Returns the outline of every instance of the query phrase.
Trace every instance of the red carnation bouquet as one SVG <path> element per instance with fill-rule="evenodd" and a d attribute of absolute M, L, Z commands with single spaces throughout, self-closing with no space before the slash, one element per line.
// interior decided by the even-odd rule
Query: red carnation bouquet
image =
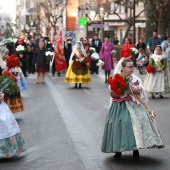
<path fill-rule="evenodd" d="M 10 55 L 10 56 L 6 58 L 6 64 L 8 68 L 9 69 L 17 67 L 20 67 L 20 62 L 18 57 L 17 57 L 13 54 Z"/>
<path fill-rule="evenodd" d="M 16 83 L 18 81 L 16 77 L 11 73 L 7 71 L 4 71 L 2 74 L 2 76 L 8 76 L 11 77 Z"/>
<path fill-rule="evenodd" d="M 129 91 L 130 89 L 130 82 L 129 77 L 125 75 L 115 74 L 114 77 L 109 77 L 108 82 L 110 86 L 111 90 L 118 94 L 123 94 Z"/>
<path fill-rule="evenodd" d="M 10 95 L 15 95 L 13 94 L 19 93 L 19 88 L 17 84 L 17 80 L 15 76 L 9 72 L 6 71 L 2 73 L 2 76 L 0 76 L 0 92 L 2 92 L 6 93 Z"/>
<path fill-rule="evenodd" d="M 155 71 L 152 65 L 149 64 L 146 68 L 146 69 L 148 73 L 152 73 L 152 75 Z"/>
<path fill-rule="evenodd" d="M 84 58 L 83 63 L 88 64 L 90 61 L 90 56 L 89 58 L 88 56 Z"/>

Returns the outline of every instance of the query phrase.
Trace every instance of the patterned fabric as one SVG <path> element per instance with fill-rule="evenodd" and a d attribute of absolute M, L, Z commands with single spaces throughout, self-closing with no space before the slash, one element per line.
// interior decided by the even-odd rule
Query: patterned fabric
<path fill-rule="evenodd" d="M 13 95 L 5 94 L 4 100 L 6 104 L 7 104 L 13 114 L 14 113 L 19 112 L 24 110 L 24 108 L 22 100 L 20 93 L 21 92 L 18 93 Z"/>
<path fill-rule="evenodd" d="M 9 158 L 17 155 L 21 152 L 25 151 L 26 149 L 26 147 L 25 142 L 21 134 L 19 133 L 15 135 L 5 139 L 1 139 L 0 142 L 0 159 L 7 158 Z"/>
<path fill-rule="evenodd" d="M 24 91 L 28 89 L 28 88 L 25 77 L 24 76 L 22 72 L 20 77 L 20 74 L 18 74 L 17 78 L 18 82 L 17 80 L 17 84 L 22 92 L 23 91 Z"/>
<path fill-rule="evenodd" d="M 88 66 L 82 63 L 80 64 L 84 66 L 82 67 L 84 68 L 80 67 L 84 70 L 76 70 L 75 67 L 74 62 L 76 61 L 73 61 L 72 64 L 70 64 L 66 74 L 65 77 L 64 82 L 69 83 L 77 83 L 90 84 L 91 82 L 90 74 L 88 68 L 86 67 Z M 85 65 L 86 69 L 85 71 L 84 67 Z"/>
<path fill-rule="evenodd" d="M 47 71 L 46 67 L 40 66 L 38 66 L 36 70 L 36 72 L 41 73 L 41 72 L 44 73 Z"/>
<path fill-rule="evenodd" d="M 110 153 L 127 151 L 134 150 L 142 148 L 151 148 L 156 147 L 160 148 L 164 147 L 160 134 L 155 123 L 151 119 L 148 114 L 147 110 L 142 106 L 130 101 L 122 102 L 112 102 L 111 106 L 108 112 L 106 119 L 104 133 L 103 137 L 101 150 L 106 153 Z"/>

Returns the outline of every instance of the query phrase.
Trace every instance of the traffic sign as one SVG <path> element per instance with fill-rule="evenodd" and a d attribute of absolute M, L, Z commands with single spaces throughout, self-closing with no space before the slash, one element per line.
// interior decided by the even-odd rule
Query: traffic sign
<path fill-rule="evenodd" d="M 104 28 L 104 24 L 91 24 L 92 28 Z"/>
<path fill-rule="evenodd" d="M 78 30 L 80 29 L 80 25 L 79 24 L 75 24 L 75 29 Z"/>

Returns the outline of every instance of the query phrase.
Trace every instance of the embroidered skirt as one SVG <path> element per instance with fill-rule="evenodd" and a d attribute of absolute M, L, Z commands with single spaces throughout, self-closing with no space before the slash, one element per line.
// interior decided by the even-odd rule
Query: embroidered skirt
<path fill-rule="evenodd" d="M 87 65 L 86 64 L 73 61 L 73 63 L 69 65 L 69 67 L 65 76 L 64 82 L 69 83 L 77 83 L 90 84 L 91 82 L 91 80 L 89 70 Z"/>

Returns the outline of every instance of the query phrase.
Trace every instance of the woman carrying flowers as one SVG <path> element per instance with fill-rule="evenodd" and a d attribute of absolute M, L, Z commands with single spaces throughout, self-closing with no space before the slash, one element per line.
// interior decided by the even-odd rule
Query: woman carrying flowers
<path fill-rule="evenodd" d="M 121 158 L 122 152 L 127 151 L 133 151 L 133 158 L 139 158 L 139 153 L 138 149 L 149 148 L 163 148 L 164 146 L 160 134 L 154 121 L 154 115 L 147 107 L 145 103 L 147 100 L 147 96 L 142 85 L 142 82 L 140 78 L 133 74 L 134 68 L 133 63 L 130 59 L 126 59 L 122 58 L 118 63 L 115 69 L 114 73 L 114 77 L 109 78 L 109 86 L 111 90 L 110 94 L 111 98 L 111 102 L 109 110 L 106 118 L 101 150 L 106 153 L 115 153 L 114 158 Z"/>
<path fill-rule="evenodd" d="M 27 45 L 24 41 L 24 39 L 22 35 L 20 35 L 19 37 L 18 35 L 18 41 L 15 43 L 15 47 L 18 58 L 19 57 L 21 64 L 21 68 L 25 77 L 29 76 L 26 74 L 26 65 L 27 67 L 26 59 L 27 52 L 26 48 L 27 50 Z"/>
<path fill-rule="evenodd" d="M 125 43 L 122 47 L 120 55 L 120 58 L 123 58 L 121 57 L 131 59 L 133 62 L 134 58 L 134 56 L 135 52 L 134 55 L 131 49 L 134 48 L 135 50 L 134 46 L 135 47 L 133 43 L 132 45 L 132 39 L 129 37 L 128 36 L 125 40 Z"/>
<path fill-rule="evenodd" d="M 15 119 L 6 103 L 3 101 L 4 97 L 4 94 L 0 92 L 0 159 L 9 158 L 16 156 L 20 153 L 25 151 L 26 149 L 25 141 L 24 140 L 20 131 L 20 129 Z M 1 87 L 1 83 L 0 85 Z"/>
<path fill-rule="evenodd" d="M 169 71 L 167 61 L 167 57 L 166 55 L 162 53 L 162 48 L 159 44 L 155 49 L 155 53 L 151 56 L 149 60 L 149 64 L 146 68 L 146 69 L 148 73 L 144 82 L 144 87 L 147 92 L 151 93 L 152 96 L 150 97 L 155 98 L 155 95 L 158 94 L 160 98 L 163 98 L 163 94 L 165 94 L 170 93 L 170 88 Z"/>
<path fill-rule="evenodd" d="M 9 56 L 10 57 L 5 56 L 6 60 L 6 62 L 3 67 L 3 70 L 0 76 L 0 82 L 1 84 L 0 88 L 0 92 L 4 92 L 5 95 L 4 100 L 6 102 L 10 109 L 12 113 L 14 113 L 19 112 L 24 110 L 24 108 L 20 92 L 20 90 L 17 84 L 18 84 L 18 79 L 17 81 L 16 75 L 13 74 L 12 70 L 19 66 L 20 65 L 18 57 L 12 54 L 13 55 Z M 5 87 L 1 87 L 2 85 Z"/>
<path fill-rule="evenodd" d="M 74 49 L 73 50 L 70 58 L 70 62 L 69 67 L 65 76 L 65 78 L 64 82 L 69 83 L 75 83 L 75 89 L 79 83 L 79 88 L 81 88 L 81 84 L 90 84 L 91 82 L 90 74 L 89 71 L 88 67 L 89 59 L 90 58 L 86 57 L 87 55 L 84 49 L 83 45 L 81 41 L 77 41 L 77 42 Z"/>

